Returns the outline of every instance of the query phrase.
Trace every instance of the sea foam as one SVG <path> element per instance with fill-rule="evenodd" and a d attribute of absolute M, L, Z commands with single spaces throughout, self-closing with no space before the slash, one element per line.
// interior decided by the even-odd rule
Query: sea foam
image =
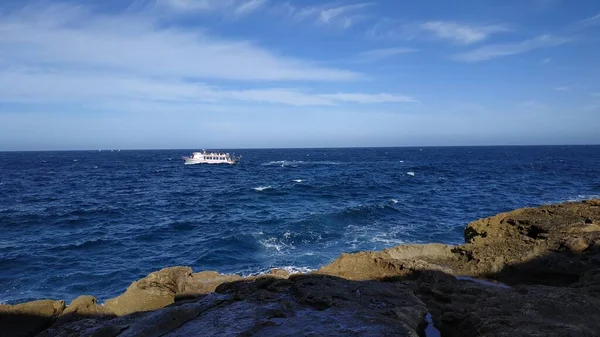
<path fill-rule="evenodd" d="M 272 186 L 261 186 L 252 188 L 254 190 L 259 192 L 262 191 L 270 189 L 272 189 Z"/>

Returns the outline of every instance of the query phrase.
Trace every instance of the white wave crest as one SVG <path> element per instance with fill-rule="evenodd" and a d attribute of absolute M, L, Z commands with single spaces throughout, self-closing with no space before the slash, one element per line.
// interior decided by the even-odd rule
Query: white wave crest
<path fill-rule="evenodd" d="M 275 237 L 271 237 L 257 241 L 262 245 L 268 250 L 275 250 L 278 252 L 282 252 L 283 250 L 294 249 L 296 248 L 291 243 L 287 243 L 280 239 Z"/>
<path fill-rule="evenodd" d="M 286 271 L 290 274 L 295 274 L 300 273 L 304 274 L 312 272 L 318 270 L 306 267 L 298 266 L 293 266 L 291 265 L 289 266 L 273 267 L 263 271 L 246 273 L 240 273 L 242 277 L 248 277 L 266 275 L 270 274 L 273 269 L 282 269 Z"/>
<path fill-rule="evenodd" d="M 589 194 L 585 195 L 577 195 L 577 197 L 575 198 L 566 199 L 568 200 L 566 201 L 573 202 L 588 200 L 595 199 L 600 199 L 600 195 L 596 194 Z M 550 203 L 554 203 L 556 202 L 552 202 Z"/>
<path fill-rule="evenodd" d="M 284 267 L 280 267 L 277 269 L 282 269 L 287 271 L 288 273 L 293 274 L 297 273 L 301 273 L 306 274 L 304 273 L 309 273 L 316 270 L 317 269 L 307 268 L 309 267 L 290 266 L 282 266 Z"/>
<path fill-rule="evenodd" d="M 299 183 L 303 182 L 305 180 L 301 179 L 295 179 L 291 181 L 293 181 Z"/>
<path fill-rule="evenodd" d="M 407 172 L 406 174 L 410 176 L 415 176 L 415 173 L 413 172 Z"/>
<path fill-rule="evenodd" d="M 395 199 L 391 199 L 391 201 L 393 204 L 397 204 L 398 202 L 399 201 Z"/>
<path fill-rule="evenodd" d="M 278 161 L 273 161 L 261 164 L 264 166 L 276 166 L 287 167 L 285 166 L 296 167 L 302 165 L 337 165 L 341 164 L 341 162 L 331 161 L 315 161 L 287 160 L 282 160 Z"/>
<path fill-rule="evenodd" d="M 376 242 L 381 243 L 383 243 L 389 246 L 395 246 L 407 243 L 403 240 L 391 237 L 387 234 L 383 233 L 384 234 L 379 234 L 373 237 L 372 237 L 370 241 L 376 243 Z"/>
<path fill-rule="evenodd" d="M 272 186 L 268 185 L 270 186 L 262 186 L 251 188 L 254 190 L 259 192 L 262 191 L 270 189 L 272 189 Z"/>

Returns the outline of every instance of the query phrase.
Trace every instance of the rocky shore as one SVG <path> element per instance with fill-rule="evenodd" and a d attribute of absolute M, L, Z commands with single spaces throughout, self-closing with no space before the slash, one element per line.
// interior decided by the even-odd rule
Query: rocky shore
<path fill-rule="evenodd" d="M 0 336 L 323 336 L 570 336 L 600 336 L 600 199 L 521 209 L 472 222 L 464 229 L 465 243 L 457 246 L 437 244 L 403 245 L 382 251 L 345 254 L 313 273 L 289 275 L 286 271 L 276 269 L 267 275 L 245 278 L 208 271 L 195 273 L 188 267 L 165 268 L 131 284 L 123 294 L 100 305 L 93 296 L 81 296 L 66 306 L 65 301 L 43 300 L 14 305 L 0 305 Z"/>

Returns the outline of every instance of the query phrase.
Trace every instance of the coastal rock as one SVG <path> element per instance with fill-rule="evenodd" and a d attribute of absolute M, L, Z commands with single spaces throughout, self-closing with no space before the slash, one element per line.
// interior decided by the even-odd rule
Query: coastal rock
<path fill-rule="evenodd" d="M 568 285 L 574 283 L 589 270 L 600 268 L 600 225 L 600 202 L 594 201 L 574 202 L 521 209 L 472 222 L 465 228 L 465 239 L 467 243 L 457 248 L 457 252 L 467 257 L 467 262 L 455 269 L 455 273 L 497 279 L 512 283 L 530 283 L 552 285 Z"/>
<path fill-rule="evenodd" d="M 426 303 L 434 318 L 434 323 L 444 336 L 463 336 L 500 337 L 517 336 L 597 336 L 600 329 L 600 320 L 590 318 L 600 311 L 600 298 L 590 297 L 591 292 L 584 289 L 576 289 L 568 287 L 520 286 L 514 288 L 498 286 L 469 281 L 461 281 L 447 275 L 426 276 L 419 279 L 416 283 L 416 293 Z"/>
<path fill-rule="evenodd" d="M 99 305 L 96 298 L 92 296 L 80 296 L 73 300 L 63 312 L 56 324 L 63 324 L 67 322 L 90 317 L 105 318 L 117 316 L 115 313 L 106 307 Z"/>
<path fill-rule="evenodd" d="M 319 269 L 317 273 L 342 277 L 347 279 L 356 280 L 378 280 L 395 277 L 400 277 L 407 276 L 422 270 L 437 270 L 450 273 L 453 271 L 446 266 L 458 258 L 452 252 L 452 246 L 436 244 L 430 244 L 426 245 L 411 245 L 401 246 L 379 252 L 362 252 L 351 254 L 343 254 L 331 263 Z"/>
<path fill-rule="evenodd" d="M 115 298 L 106 301 L 104 307 L 120 316 L 136 312 L 154 310 L 162 308 L 175 302 L 176 293 L 185 292 L 185 286 L 189 278 L 192 278 L 192 269 L 188 267 L 169 267 L 150 274 L 142 279 L 132 283 L 127 289 L 125 293 Z"/>
<path fill-rule="evenodd" d="M 65 301 L 41 300 L 15 305 L 0 305 L 0 336 L 5 337 L 9 337 L 33 336 L 53 324 L 56 319 L 60 316 L 65 309 Z"/>
<path fill-rule="evenodd" d="M 133 283 L 124 294 L 99 306 L 93 297 L 81 297 L 74 301 L 55 324 L 39 336 L 187 336 L 191 335 L 262 336 L 330 335 L 335 336 L 423 336 L 426 313 L 430 313 L 437 328 L 446 336 L 598 336 L 600 321 L 593 318 L 600 310 L 600 200 L 521 209 L 472 222 L 465 229 L 465 244 L 456 246 L 438 244 L 404 245 L 380 251 L 345 254 L 312 274 L 291 274 L 284 270 L 272 270 L 269 274 L 244 278 L 207 271 L 193 274 L 190 267 L 165 268 Z M 51 325 L 64 309 L 64 304 L 49 301 L 42 304 L 33 302 L 29 312 L 44 311 L 47 319 L 35 329 Z M 65 319 L 80 314 L 77 321 Z"/>
<path fill-rule="evenodd" d="M 195 336 L 201 334 L 207 336 L 368 336 L 403 336 L 418 337 L 424 326 L 427 311 L 423 302 L 416 297 L 411 290 L 402 284 L 371 281 L 360 282 L 322 275 L 295 275 L 287 279 L 269 276 L 223 284 L 217 288 L 217 292 L 192 301 L 177 303 L 159 310 L 120 317 L 110 320 L 82 320 L 52 330 L 52 336 L 62 337 L 71 336 L 118 336 L 122 337 L 137 336 L 153 337 L 164 336 Z"/>
<path fill-rule="evenodd" d="M 238 275 L 226 275 L 213 271 L 204 271 L 197 273 L 191 274 L 191 276 L 187 278 L 183 289 L 178 292 L 178 297 L 191 297 L 210 293 L 214 292 L 217 287 L 218 286 L 223 283 L 237 281 L 242 279 L 242 277 Z"/>

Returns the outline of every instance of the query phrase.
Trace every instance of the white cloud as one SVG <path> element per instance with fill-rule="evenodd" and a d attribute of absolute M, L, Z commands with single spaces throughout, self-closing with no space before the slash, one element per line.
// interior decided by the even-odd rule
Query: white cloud
<path fill-rule="evenodd" d="M 329 106 L 344 102 L 363 103 L 394 103 L 411 102 L 415 100 L 407 96 L 384 93 L 376 94 L 354 93 L 321 94 L 306 92 L 288 88 L 230 89 L 177 79 L 173 79 L 118 75 L 113 73 L 58 71 L 46 71 L 20 69 L 16 70 L 0 72 L 0 87 L 4 88 L 0 93 L 0 101 L 9 102 L 38 104 L 49 103 L 60 103 L 64 104 L 84 102 L 92 107 L 104 106 L 104 102 L 109 101 L 115 104 L 142 104 L 146 102 L 168 102 L 187 105 L 191 104 L 229 102 L 233 101 L 281 104 L 295 106 Z"/>
<path fill-rule="evenodd" d="M 312 21 L 319 24 L 334 26 L 346 29 L 351 27 L 368 16 L 362 10 L 372 5 L 371 3 L 360 3 L 340 6 L 332 4 L 319 5 L 315 6 L 299 7 L 286 2 L 287 3 L 280 4 L 276 11 L 277 12 L 284 13 L 297 20 L 304 21 Z"/>
<path fill-rule="evenodd" d="M 262 8 L 266 4 L 267 0 L 156 0 L 155 5 L 160 9 L 165 9 L 175 11 L 182 13 L 207 12 L 221 12 L 224 14 L 232 14 L 235 16 L 241 16 L 250 14 Z"/>
<path fill-rule="evenodd" d="M 596 15 L 579 21 L 569 27 L 572 30 L 579 30 L 592 26 L 600 24 L 600 13 Z"/>
<path fill-rule="evenodd" d="M 122 73 L 139 73 L 155 76 L 178 76 L 192 78 L 258 81 L 280 81 L 287 80 L 310 81 L 343 81 L 359 79 L 361 75 L 351 71 L 319 66 L 313 63 L 278 55 L 249 42 L 213 38 L 200 31 L 186 30 L 165 27 L 150 16 L 120 15 L 92 15 L 79 7 L 74 7 L 67 11 L 63 8 L 52 7 L 39 11 L 24 11 L 0 15 L 0 47 L 3 51 L 1 60 L 10 65 L 81 68 L 86 69 L 100 69 Z"/>
<path fill-rule="evenodd" d="M 569 91 L 570 89 L 570 87 L 566 86 L 558 86 L 560 87 L 555 87 L 554 90 L 557 91 Z"/>
<path fill-rule="evenodd" d="M 214 10 L 218 8 L 225 7 L 229 6 L 235 3 L 235 0 L 156 0 L 156 4 L 159 6 L 162 6 L 177 10 L 186 11 L 199 11 Z"/>
<path fill-rule="evenodd" d="M 535 49 L 553 47 L 569 42 L 570 40 L 566 38 L 556 37 L 549 35 L 544 35 L 517 43 L 507 44 L 501 44 L 489 45 L 481 47 L 465 53 L 456 55 L 454 59 L 467 62 L 477 62 L 502 57 L 525 53 Z"/>
<path fill-rule="evenodd" d="M 478 25 L 447 21 L 404 22 L 387 18 L 384 18 L 377 21 L 367 32 L 367 36 L 371 38 L 384 38 L 409 40 L 418 39 L 432 39 L 448 41 L 454 44 L 467 45 L 483 41 L 495 34 L 509 32 L 512 30 L 505 24 Z"/>
<path fill-rule="evenodd" d="M 0 48 L 3 52 L 0 61 L 0 101 L 32 105 L 54 104 L 106 110 L 108 102 L 124 110 L 157 104 L 171 104 L 175 112 L 180 107 L 202 106 L 208 104 L 279 104 L 291 106 L 330 106 L 351 103 L 373 104 L 412 102 L 413 98 L 397 94 L 337 93 L 315 92 L 305 83 L 309 81 L 347 81 L 359 79 L 363 76 L 356 72 L 317 65 L 311 62 L 276 54 L 252 43 L 215 38 L 201 32 L 161 26 L 160 22 L 147 13 L 140 15 L 93 15 L 83 7 L 54 6 L 0 14 Z M 303 81 L 304 91 L 289 87 L 292 81 Z M 193 6 L 207 8 L 213 3 L 197 1 Z M 261 6 L 263 1 L 254 1 L 251 6 Z M 217 79 L 227 86 L 212 84 Z"/>
<path fill-rule="evenodd" d="M 376 61 L 392 57 L 397 55 L 416 52 L 418 49 L 399 47 L 394 47 L 390 48 L 385 48 L 366 51 L 359 54 L 359 59 L 363 61 L 371 62 L 372 61 Z"/>
<path fill-rule="evenodd" d="M 429 21 L 424 23 L 420 24 L 420 28 L 431 33 L 439 39 L 448 40 L 454 43 L 463 44 L 471 44 L 483 41 L 493 34 L 501 33 L 510 31 L 505 25 L 493 25 L 477 26 L 445 21 Z"/>
<path fill-rule="evenodd" d="M 246 2 L 239 5 L 234 11 L 235 15 L 240 16 L 248 15 L 258 10 L 263 7 L 266 3 L 268 1 L 264 0 L 251 0 Z"/>
<path fill-rule="evenodd" d="M 373 95 L 369 94 L 353 93 L 355 94 L 341 93 L 335 94 L 329 94 L 319 95 L 322 97 L 330 99 L 348 102 L 365 103 L 404 103 L 417 102 L 414 98 L 408 96 L 383 93 Z"/>

